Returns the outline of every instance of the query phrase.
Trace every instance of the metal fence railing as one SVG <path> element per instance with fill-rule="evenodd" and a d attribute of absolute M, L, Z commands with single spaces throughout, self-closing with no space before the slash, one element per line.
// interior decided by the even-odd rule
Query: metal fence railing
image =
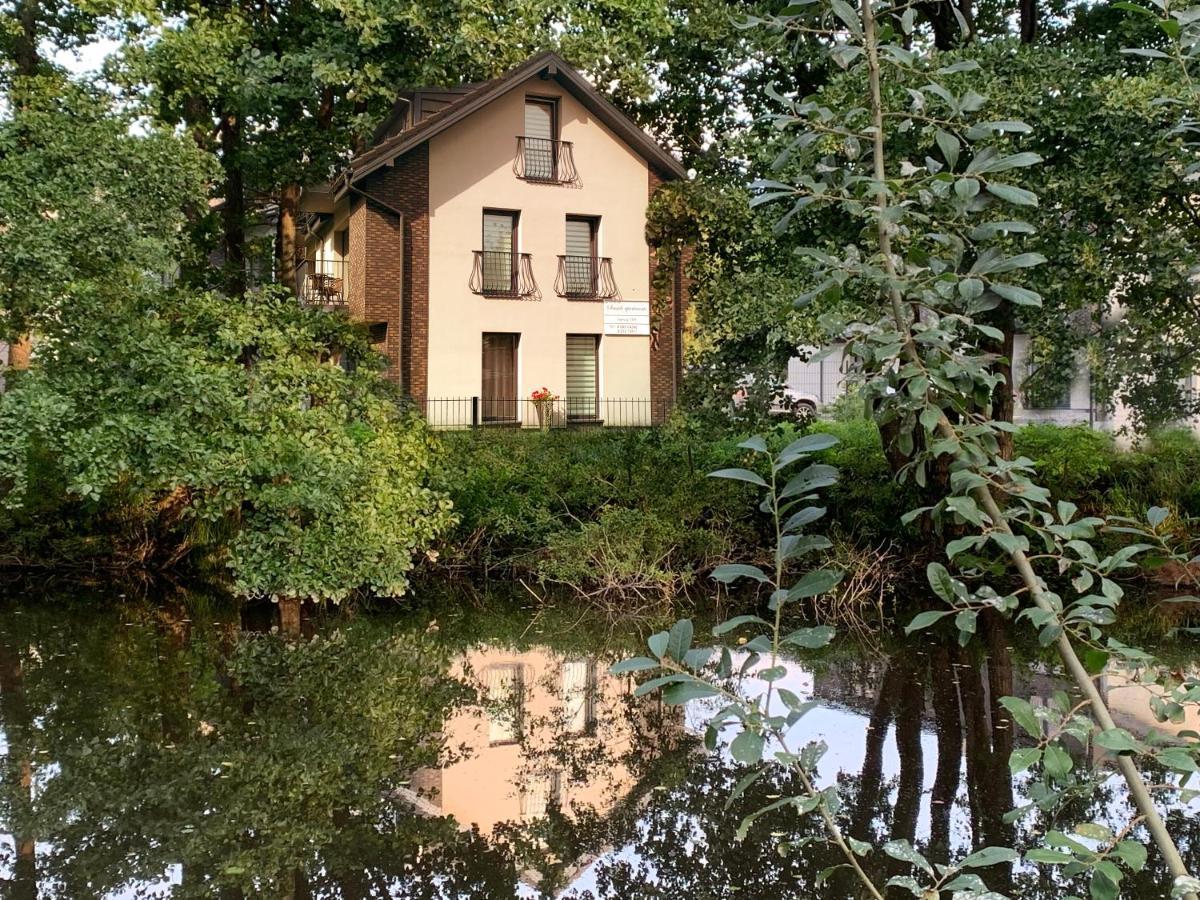
<path fill-rule="evenodd" d="M 643 398 L 560 398 L 555 400 L 501 399 L 472 396 L 456 398 L 406 398 L 402 404 L 419 412 L 434 429 L 478 429 L 501 428 L 551 429 L 589 427 L 650 427 L 664 423 L 673 405 L 668 401 Z"/>
<path fill-rule="evenodd" d="M 559 255 L 555 286 L 556 295 L 571 299 L 605 300 L 619 297 L 619 292 L 612 273 L 612 258 L 602 257 L 570 255 Z"/>
<path fill-rule="evenodd" d="M 347 305 L 346 286 L 346 267 L 345 260 L 337 259 L 304 260 L 299 263 L 295 271 L 295 288 L 297 295 L 305 305 L 328 307 L 343 307 Z"/>
<path fill-rule="evenodd" d="M 513 170 L 518 177 L 526 180 L 556 184 L 576 184 L 579 178 L 573 158 L 573 146 L 571 142 L 524 136 L 517 136 L 517 152 L 514 159 Z"/>

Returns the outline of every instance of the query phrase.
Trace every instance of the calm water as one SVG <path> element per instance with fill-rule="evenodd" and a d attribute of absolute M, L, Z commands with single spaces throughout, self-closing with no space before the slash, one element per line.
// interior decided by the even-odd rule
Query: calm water
<path fill-rule="evenodd" d="M 0 808 L 0 875 L 11 898 L 590 898 L 790 898 L 854 896 L 847 884 L 816 885 L 818 872 L 837 861 L 818 843 L 786 856 L 776 843 L 819 831 L 817 822 L 790 813 L 755 827 L 741 845 L 732 839 L 743 815 L 792 789 L 784 778 L 762 780 L 728 810 L 725 798 L 745 770 L 698 745 L 704 707 L 670 708 L 631 696 L 631 681 L 606 674 L 611 662 L 637 649 L 637 635 L 607 636 L 569 609 L 536 614 L 512 605 L 337 617 L 312 624 L 304 641 L 291 644 L 265 631 L 265 617 L 201 603 L 156 608 L 142 603 L 81 598 L 52 608 L 12 599 L 0 609 L 0 724 L 3 730 Z M 841 784 L 849 833 L 877 844 L 893 836 L 912 839 L 935 860 L 958 857 L 983 844 L 1027 845 L 1054 823 L 1038 816 L 1007 825 L 1003 813 L 1023 801 L 1024 777 L 1009 778 L 1007 760 L 1015 734 L 993 700 L 1010 692 L 1038 701 L 1065 686 L 1036 650 L 1014 650 L 1004 633 L 993 632 L 969 650 L 929 640 L 868 651 L 847 643 L 790 663 L 787 687 L 821 701 L 796 732 L 831 746 L 818 775 Z M 1103 779 L 1075 800 L 1069 821 L 1099 821 L 1120 830 L 1131 814 L 1119 781 Z M 1045 868 L 987 869 L 990 886 L 1016 897 L 1062 897 L 1087 886 L 1059 884 Z M 1143 733 L 1152 723 L 1143 692 L 1112 672 L 1105 685 L 1121 725 Z M 1162 800 L 1189 864 L 1200 864 L 1197 809 Z M 1147 870 L 1125 882 L 1125 897 L 1164 897 L 1162 867 L 1153 856 Z M 1086 771 L 1097 765 L 1087 748 L 1077 747 L 1076 762 Z M 1186 667 L 1188 650 L 1172 649 Z"/>

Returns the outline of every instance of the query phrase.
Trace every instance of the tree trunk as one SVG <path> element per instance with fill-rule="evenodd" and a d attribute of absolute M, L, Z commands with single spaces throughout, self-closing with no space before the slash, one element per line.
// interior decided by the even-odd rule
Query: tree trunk
<path fill-rule="evenodd" d="M 7 745 L 4 771 L 11 830 L 16 853 L 12 874 L 10 897 L 14 900 L 37 900 L 38 892 L 35 850 L 36 841 L 30 830 L 32 815 L 32 792 L 33 720 L 26 701 L 22 660 L 18 652 L 5 641 L 0 640 L 0 713 Z"/>
<path fill-rule="evenodd" d="M 1011 305 L 1004 304 L 985 317 L 986 323 L 998 329 L 1004 336 L 998 341 L 989 341 L 985 346 L 986 351 L 997 355 L 998 359 L 991 367 L 994 373 L 1003 376 L 1004 381 L 995 387 L 992 398 L 992 421 L 1012 423 L 1015 409 L 1012 361 L 1014 349 L 1016 322 Z M 1009 432 L 1000 430 L 997 434 L 1000 456 L 1005 459 L 1013 459 L 1013 435 Z"/>
<path fill-rule="evenodd" d="M 41 68 L 41 59 L 37 50 L 38 38 L 37 32 L 39 5 L 38 0 L 20 0 L 18 7 L 18 20 L 20 29 L 13 39 L 13 60 L 18 75 L 27 77 L 37 75 Z"/>
<path fill-rule="evenodd" d="M 277 257 L 276 263 L 277 273 L 277 281 L 282 284 L 290 284 L 295 268 L 301 257 L 297 239 L 297 222 L 300 204 L 301 188 L 300 184 L 287 184 L 280 189 L 276 247 Z"/>
<path fill-rule="evenodd" d="M 296 598 L 280 598 L 278 603 L 280 622 L 280 632 L 287 637 L 299 637 L 301 633 L 301 601 Z"/>
<path fill-rule="evenodd" d="M 895 741 L 900 763 L 900 773 L 891 834 L 893 838 L 914 841 L 922 793 L 924 771 L 921 732 L 924 697 L 923 668 L 915 659 L 909 658 L 897 674 L 899 679 L 895 721 Z"/>
<path fill-rule="evenodd" d="M 1035 41 L 1037 30 L 1037 13 L 1036 0 L 1020 0 L 1019 8 L 1020 22 L 1020 39 L 1022 43 L 1031 44 Z"/>
<path fill-rule="evenodd" d="M 948 647 L 942 646 L 932 650 L 930 658 L 930 688 L 937 740 L 937 764 L 931 797 L 929 857 L 935 862 L 948 863 L 950 856 L 950 823 L 952 807 L 959 787 L 962 762 L 963 735 L 957 690 L 958 674 Z"/>
<path fill-rule="evenodd" d="M 247 286 L 246 257 L 246 198 L 241 156 L 242 138 L 242 124 L 238 114 L 227 112 L 221 118 L 219 129 L 221 145 L 221 159 L 225 174 L 222 219 L 225 289 L 231 296 L 239 296 L 245 293 Z"/>
<path fill-rule="evenodd" d="M 939 50 L 946 51 L 971 41 L 974 35 L 974 15 L 970 0 L 958 0 L 953 7 L 947 2 L 926 2 L 918 3 L 915 8 L 920 12 L 929 24 L 933 32 L 935 47 Z M 958 17 L 953 13 L 956 7 L 966 24 L 966 33 L 960 24 Z"/>
<path fill-rule="evenodd" d="M 866 840 L 870 833 L 870 827 L 880 795 L 883 763 L 882 759 L 885 742 L 894 714 L 892 685 L 895 680 L 890 666 L 883 671 L 875 703 L 870 717 L 866 736 L 864 760 L 860 778 L 856 807 L 848 833 L 860 840 Z"/>

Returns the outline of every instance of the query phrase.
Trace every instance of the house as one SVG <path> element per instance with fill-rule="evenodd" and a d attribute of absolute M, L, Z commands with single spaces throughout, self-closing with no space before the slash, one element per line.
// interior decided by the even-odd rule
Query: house
<path fill-rule="evenodd" d="M 306 189 L 300 207 L 307 223 L 306 256 L 296 286 L 305 302 L 347 308 L 352 317 L 367 323 L 373 340 L 388 359 L 387 375 L 440 426 L 590 423 L 634 426 L 663 420 L 674 400 L 682 363 L 683 324 L 689 292 L 680 268 L 654 276 L 657 261 L 644 236 L 647 203 L 661 183 L 687 177 L 683 167 L 559 56 L 544 52 L 492 82 L 456 87 L 404 91 L 366 149 L 330 184 Z M 543 388 L 555 400 L 535 401 L 532 396 Z"/>

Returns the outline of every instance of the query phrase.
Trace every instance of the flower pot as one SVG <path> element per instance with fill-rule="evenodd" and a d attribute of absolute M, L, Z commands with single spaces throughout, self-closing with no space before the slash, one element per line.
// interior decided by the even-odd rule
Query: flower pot
<path fill-rule="evenodd" d="M 534 405 L 539 427 L 543 431 L 548 431 L 550 427 L 552 419 L 552 401 L 535 401 Z"/>

